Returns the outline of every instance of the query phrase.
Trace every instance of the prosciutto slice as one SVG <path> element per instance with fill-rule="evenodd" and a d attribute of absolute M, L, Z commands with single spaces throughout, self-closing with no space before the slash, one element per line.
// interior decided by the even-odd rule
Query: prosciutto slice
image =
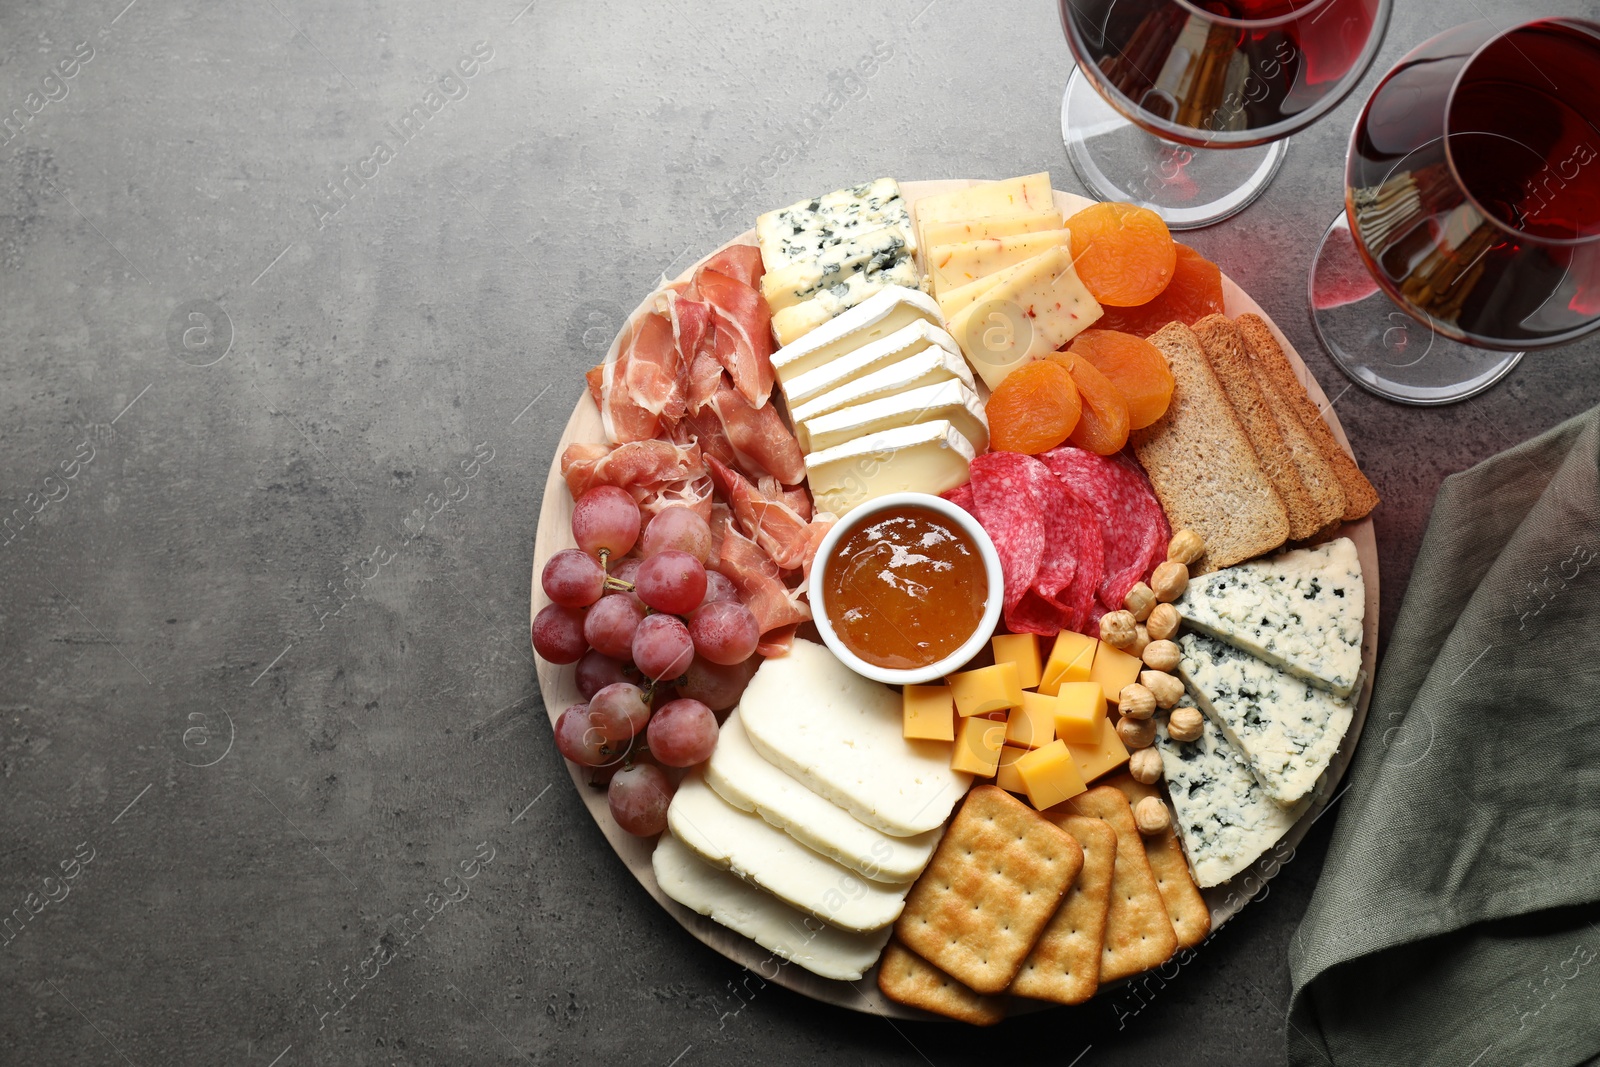
<path fill-rule="evenodd" d="M 780 569 L 755 542 L 745 536 L 730 522 L 724 522 L 716 568 L 733 582 L 743 602 L 754 614 L 762 634 L 810 620 L 812 611 L 804 601 L 804 586 L 790 590 L 783 582 Z"/>
<path fill-rule="evenodd" d="M 795 438 L 784 424 L 774 405 L 752 406 L 738 390 L 725 382 L 712 399 L 711 404 L 737 460 L 736 465 L 741 472 L 753 478 L 772 476 L 785 485 L 797 485 L 805 479 L 804 457 Z"/>
<path fill-rule="evenodd" d="M 717 489 L 728 502 L 741 531 L 750 538 L 783 570 L 803 569 L 807 571 L 823 535 L 832 524 L 832 519 L 812 523 L 808 516 L 802 516 L 780 495 L 771 497 L 737 472 L 712 457 L 707 457 Z"/>
<path fill-rule="evenodd" d="M 768 404 L 776 380 L 770 357 L 773 350 L 770 312 L 759 291 L 744 282 L 715 270 L 702 268 L 691 288 L 691 295 L 710 304 L 716 335 L 714 355 L 727 371 L 735 388 L 754 409 Z"/>
<path fill-rule="evenodd" d="M 700 269 L 714 271 L 738 281 L 758 291 L 760 280 L 765 272 L 759 248 L 753 245 L 734 245 L 717 252 L 703 264 Z"/>
<path fill-rule="evenodd" d="M 628 491 L 639 504 L 646 520 L 667 507 L 676 506 L 690 507 L 709 521 L 711 517 L 712 482 L 697 445 L 682 446 L 667 441 L 649 440 L 613 446 L 577 443 L 570 445 L 561 457 L 562 475 L 574 500 L 597 485 L 612 485 Z"/>

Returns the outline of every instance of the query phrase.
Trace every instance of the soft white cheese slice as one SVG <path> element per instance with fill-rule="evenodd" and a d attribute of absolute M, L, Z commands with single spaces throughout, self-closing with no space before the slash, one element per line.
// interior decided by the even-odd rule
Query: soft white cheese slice
<path fill-rule="evenodd" d="M 959 355 L 959 349 L 947 332 L 918 316 L 912 322 L 888 335 L 841 353 L 822 365 L 792 377 L 782 383 L 783 392 L 791 409 L 869 373 L 932 346 L 941 347 L 952 354 Z"/>
<path fill-rule="evenodd" d="M 885 288 L 836 317 L 831 317 L 791 343 L 786 343 L 771 358 L 779 382 L 787 382 L 799 375 L 823 365 L 843 354 L 891 334 L 915 321 L 924 321 L 937 327 L 942 325 L 938 307 L 932 298 L 916 289 L 896 285 Z M 797 309 L 784 309 L 784 314 Z"/>
<path fill-rule="evenodd" d="M 1241 754 L 1215 725 L 1207 723 L 1201 737 L 1192 743 L 1172 739 L 1167 728 L 1167 714 L 1159 716 L 1156 742 L 1178 833 L 1197 884 L 1203 888 L 1223 883 L 1245 869 L 1284 836 L 1309 806 L 1309 798 L 1287 808 L 1268 798 Z M 1194 700 L 1186 693 L 1177 706 L 1196 707 Z"/>
<path fill-rule="evenodd" d="M 818 793 L 890 836 L 911 837 L 940 827 L 971 784 L 971 776 L 950 768 L 950 745 L 931 741 L 908 741 L 902 735 L 901 699 L 895 691 L 854 673 L 821 645 L 798 639 L 787 655 L 765 659 L 740 699 L 740 714 L 747 736 L 761 755 Z"/>
<path fill-rule="evenodd" d="M 681 782 L 668 808 L 668 825 L 674 836 L 707 862 L 726 869 L 768 891 L 786 903 L 841 929 L 867 932 L 892 924 L 903 908 L 909 883 L 886 884 L 866 878 L 806 846 L 757 815 L 731 805 L 713 790 L 697 772 Z"/>
<path fill-rule="evenodd" d="M 939 495 L 967 482 L 976 452 L 972 444 L 945 419 L 875 433 L 807 456 L 806 463 L 808 482 L 818 511 L 828 511 L 840 518 L 860 504 L 893 493 L 910 491 Z"/>
<path fill-rule="evenodd" d="M 733 874 L 707 864 L 669 833 L 661 834 L 651 861 L 658 884 L 670 899 L 750 939 L 780 957 L 822 977 L 842 981 L 857 981 L 875 964 L 892 930 L 887 927 L 872 933 L 855 933 L 830 926 L 802 913 Z"/>
<path fill-rule="evenodd" d="M 915 879 L 926 865 L 943 830 L 937 829 L 909 838 L 892 837 L 862 822 L 839 806 L 817 794 L 761 756 L 750 742 L 736 710 L 722 726 L 717 746 L 705 770 L 706 782 L 727 802 L 743 810 L 753 812 L 807 846 L 875 881 L 901 883 Z"/>
<path fill-rule="evenodd" d="M 1193 579 L 1175 606 L 1186 623 L 1341 696 L 1351 696 L 1360 678 L 1365 601 L 1360 562 L 1354 543 L 1348 538 L 1339 538 L 1321 545 L 1288 551 L 1272 557 L 1218 570 Z"/>
<path fill-rule="evenodd" d="M 944 381 L 956 380 L 972 388 L 973 379 L 964 359 L 940 346 L 932 345 L 888 365 L 860 376 L 812 399 L 791 408 L 791 416 L 797 424 L 843 408 Z"/>
<path fill-rule="evenodd" d="M 949 422 L 981 453 L 988 447 L 988 428 L 982 400 L 968 385 L 956 378 L 840 409 L 796 424 L 795 431 L 803 452 L 824 450 L 882 431 L 941 419 Z"/>
<path fill-rule="evenodd" d="M 1243 754 L 1267 795 L 1279 804 L 1292 805 L 1310 792 L 1334 756 L 1353 718 L 1352 703 L 1206 634 L 1186 633 L 1179 638 L 1180 653 L 1179 672 L 1199 706 Z"/>

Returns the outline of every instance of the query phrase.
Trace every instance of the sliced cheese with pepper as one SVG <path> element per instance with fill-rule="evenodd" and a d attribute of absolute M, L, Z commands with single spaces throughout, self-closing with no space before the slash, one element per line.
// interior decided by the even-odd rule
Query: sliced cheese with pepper
<path fill-rule="evenodd" d="M 1012 371 L 1055 350 L 1097 321 L 1104 312 L 1074 270 L 1071 254 L 1060 246 L 1034 258 L 1024 270 L 992 289 L 960 313 L 948 326 L 971 366 L 991 389 L 997 387 Z"/>
<path fill-rule="evenodd" d="M 1063 229 L 971 241 L 933 247 L 927 252 L 927 263 L 935 294 L 977 281 L 1057 247 L 1069 246 L 1070 231 Z"/>
<path fill-rule="evenodd" d="M 1063 215 L 1052 207 L 1046 210 L 1025 214 L 931 222 L 924 229 L 923 236 L 929 247 L 1059 229 L 1063 226 Z"/>

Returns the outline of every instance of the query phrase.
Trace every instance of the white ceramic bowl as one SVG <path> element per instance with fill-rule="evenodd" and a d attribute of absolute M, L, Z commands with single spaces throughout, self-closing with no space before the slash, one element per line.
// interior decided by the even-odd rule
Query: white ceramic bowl
<path fill-rule="evenodd" d="M 846 665 L 863 676 L 888 684 L 900 685 L 929 683 L 955 671 L 975 657 L 996 631 L 1002 608 L 1004 583 L 1000 560 L 991 538 L 976 520 L 962 508 L 939 497 L 925 493 L 903 492 L 880 497 L 856 507 L 830 529 L 821 542 L 809 581 L 808 594 L 815 623 L 827 647 Z M 984 613 L 976 631 L 952 655 L 919 669 L 890 669 L 870 664 L 851 651 L 837 636 L 828 617 L 823 578 L 827 561 L 843 537 L 884 510 L 915 505 L 934 511 L 967 533 L 977 546 L 988 578 L 988 593 Z"/>

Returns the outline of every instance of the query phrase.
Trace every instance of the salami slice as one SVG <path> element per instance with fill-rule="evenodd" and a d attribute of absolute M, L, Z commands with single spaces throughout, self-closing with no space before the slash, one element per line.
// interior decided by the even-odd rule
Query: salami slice
<path fill-rule="evenodd" d="M 1036 629 L 1019 631 L 1013 624 L 1014 610 L 1037 578 L 1044 549 L 1045 533 L 1031 489 L 1035 475 L 1031 468 L 1040 466 L 1039 461 L 1016 453 L 999 452 L 979 456 L 971 463 L 971 480 L 976 516 L 995 545 L 1004 578 L 1003 606 L 1008 627 L 1015 632 L 1041 632 Z"/>
<path fill-rule="evenodd" d="M 1144 577 L 1164 553 L 1169 534 L 1164 514 L 1137 462 L 1120 456 L 1108 458 L 1067 445 L 1043 454 L 1040 458 L 1073 493 L 1086 501 L 1097 515 L 1103 554 L 1103 575 L 1094 594 L 1100 608 L 1090 604 L 1084 622 L 1097 621 L 1100 614 L 1120 607 L 1129 589 Z"/>
<path fill-rule="evenodd" d="M 955 504 L 976 517 L 976 507 L 972 485 L 970 481 L 943 494 L 943 498 Z"/>

